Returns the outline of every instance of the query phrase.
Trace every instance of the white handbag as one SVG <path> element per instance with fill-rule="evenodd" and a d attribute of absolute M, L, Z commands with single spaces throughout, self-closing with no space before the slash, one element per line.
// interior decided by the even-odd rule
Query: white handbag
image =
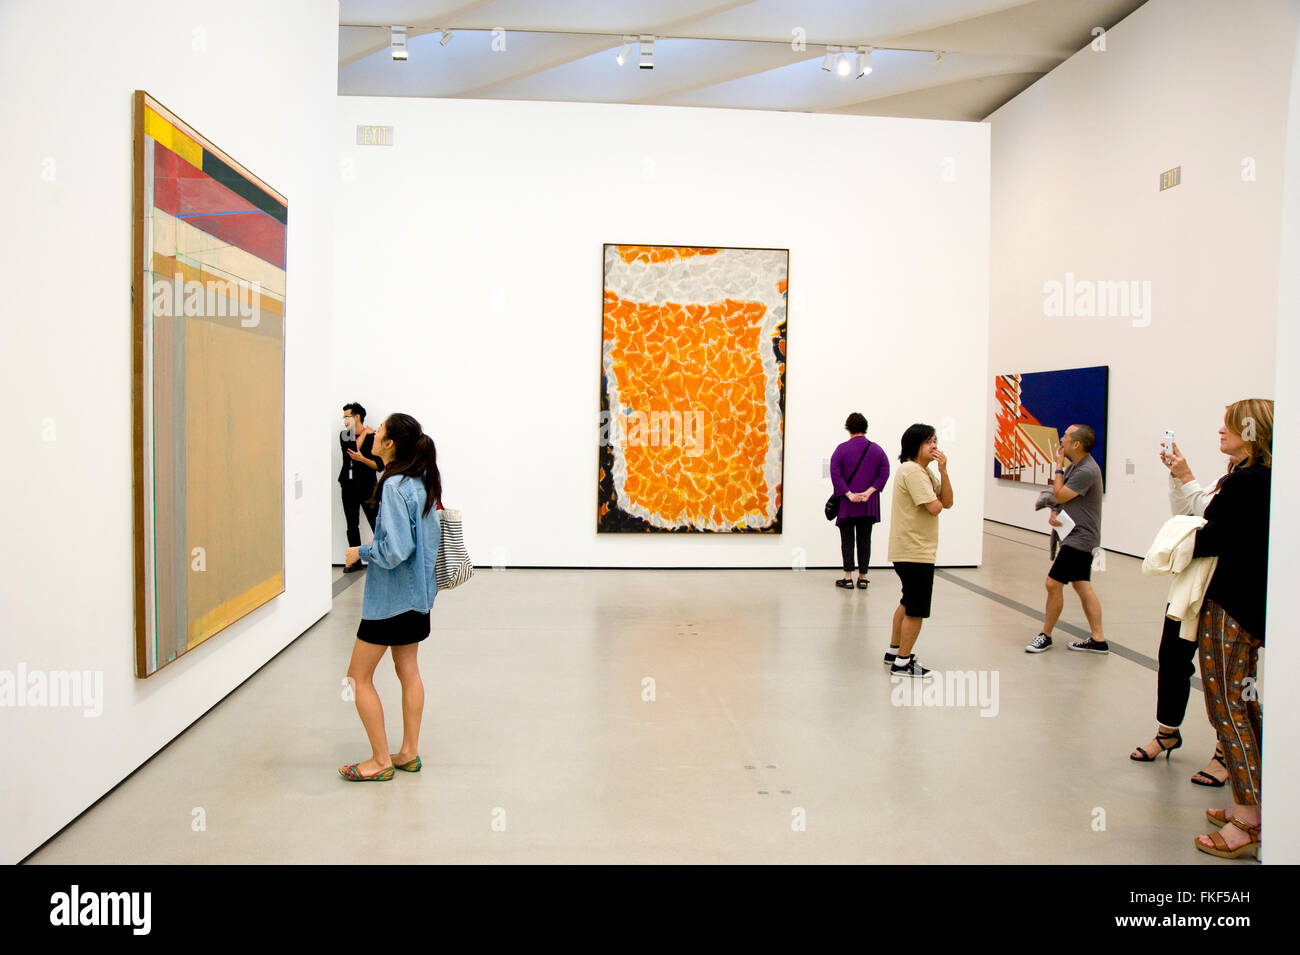
<path fill-rule="evenodd" d="M 460 510 L 440 509 L 438 513 L 441 527 L 440 543 L 435 562 L 435 578 L 438 591 L 450 590 L 470 579 L 474 570 L 471 559 L 464 544 Z"/>

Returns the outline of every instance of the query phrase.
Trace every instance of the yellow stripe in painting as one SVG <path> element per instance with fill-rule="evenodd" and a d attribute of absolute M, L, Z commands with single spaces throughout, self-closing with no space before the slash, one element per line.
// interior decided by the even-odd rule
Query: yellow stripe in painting
<path fill-rule="evenodd" d="M 251 588 L 243 594 L 229 600 L 190 623 L 187 650 L 192 649 L 200 643 L 283 592 L 283 573 L 276 574 Z"/>
<path fill-rule="evenodd" d="M 196 168 L 202 169 L 202 161 L 203 149 L 198 143 L 180 131 L 152 110 L 145 107 L 145 134 L 180 156 Z"/>

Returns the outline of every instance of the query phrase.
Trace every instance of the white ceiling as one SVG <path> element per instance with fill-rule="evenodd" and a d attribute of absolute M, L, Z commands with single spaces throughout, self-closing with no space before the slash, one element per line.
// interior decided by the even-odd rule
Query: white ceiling
<path fill-rule="evenodd" d="M 597 102 L 768 109 L 979 121 L 1091 41 L 1095 27 L 1110 29 L 1146 0 L 475 0 L 340 0 L 339 94 Z M 821 70 L 826 45 L 875 47 L 872 73 L 861 79 Z M 637 45 L 621 68 L 615 60 L 624 35 L 655 35 L 654 70 L 637 69 Z M 390 25 L 408 26 L 409 60 L 393 61 L 389 53 Z M 444 27 L 455 34 L 445 46 L 438 41 Z M 794 49 L 795 30 L 802 31 L 805 48 Z"/>

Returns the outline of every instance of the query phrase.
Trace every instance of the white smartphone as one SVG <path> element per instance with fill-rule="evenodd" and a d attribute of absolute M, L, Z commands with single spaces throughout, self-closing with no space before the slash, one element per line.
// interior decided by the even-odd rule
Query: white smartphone
<path fill-rule="evenodd" d="M 1174 431 L 1167 429 L 1164 433 L 1164 439 L 1162 443 L 1162 452 L 1167 459 L 1173 455 L 1174 436 Z"/>

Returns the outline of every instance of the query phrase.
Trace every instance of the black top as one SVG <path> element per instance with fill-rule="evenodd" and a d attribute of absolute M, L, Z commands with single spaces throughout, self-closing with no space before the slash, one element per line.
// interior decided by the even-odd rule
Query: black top
<path fill-rule="evenodd" d="M 1264 643 L 1267 583 L 1271 477 L 1271 469 L 1260 465 L 1236 469 L 1225 477 L 1220 489 L 1205 510 L 1206 525 L 1197 532 L 1193 556 L 1218 556 L 1218 564 L 1205 594 L 1232 616 L 1251 637 Z"/>
<path fill-rule="evenodd" d="M 356 440 L 348 441 L 345 437 L 346 432 L 340 432 L 340 445 L 343 451 L 341 471 L 338 476 L 338 483 L 347 485 L 360 490 L 372 489 L 377 482 L 378 472 L 364 464 L 353 460 L 347 453 L 348 450 L 357 450 Z M 374 432 L 370 432 L 363 438 L 359 452 L 374 462 L 382 470 L 383 460 L 373 453 Z"/>

